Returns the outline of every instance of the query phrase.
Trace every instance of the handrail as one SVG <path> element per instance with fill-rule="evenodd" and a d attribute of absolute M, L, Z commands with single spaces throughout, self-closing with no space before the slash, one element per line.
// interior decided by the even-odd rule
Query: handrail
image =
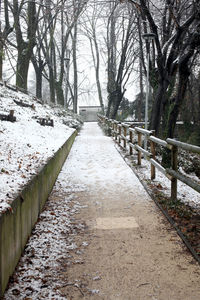
<path fill-rule="evenodd" d="M 153 159 L 150 159 L 150 162 L 162 173 L 167 177 L 168 177 L 169 180 L 173 179 L 172 178 L 172 176 L 170 176 L 165 168 L 161 166 L 158 162 Z"/>
<path fill-rule="evenodd" d="M 135 145 L 135 149 L 141 152 L 148 157 L 151 157 L 151 153 L 144 149 L 140 146 L 139 145 Z"/>
<path fill-rule="evenodd" d="M 151 141 L 164 147 L 169 149 L 170 151 L 172 148 L 172 146 L 167 143 L 167 142 L 158 138 L 154 136 L 150 136 L 149 139 Z"/>
<path fill-rule="evenodd" d="M 137 131 L 145 135 L 150 136 L 152 133 L 153 132 L 139 127 L 135 127 L 135 131 Z"/>
<path fill-rule="evenodd" d="M 171 169 L 166 169 L 167 173 L 174 177 L 178 179 L 195 190 L 200 193 L 200 185 L 195 182 L 186 176 L 182 174 L 179 172 L 177 172 Z"/>
<path fill-rule="evenodd" d="M 117 143 L 122 146 L 124 150 L 128 151 L 127 146 L 129 147 L 129 154 L 132 155 L 135 149 L 138 153 L 137 165 L 141 165 L 142 156 L 141 154 L 143 153 L 146 159 L 150 161 L 151 167 L 151 180 L 155 179 L 156 174 L 154 169 L 157 169 L 167 177 L 171 182 L 171 198 L 176 201 L 177 197 L 177 180 L 181 181 L 193 189 L 200 193 L 200 184 L 189 178 L 183 174 L 178 171 L 178 148 L 200 154 L 200 147 L 178 141 L 177 140 L 168 138 L 166 141 L 158 138 L 154 136 L 154 130 L 150 131 L 139 127 L 133 127 L 133 123 L 128 124 L 119 122 L 115 120 L 109 119 L 99 114 L 99 120 L 107 125 L 111 130 L 112 135 Z M 156 160 L 156 145 L 163 146 L 171 151 L 171 167 L 166 169 Z M 150 143 L 151 147 L 150 146 L 151 152 L 150 152 L 142 148 L 142 135 L 145 136 Z M 137 143 L 134 142 L 134 135 L 137 135 Z M 123 142 L 123 145 L 120 143 Z"/>
<path fill-rule="evenodd" d="M 168 138 L 167 141 L 167 143 L 178 147 L 182 149 L 187 151 L 191 151 L 191 152 L 200 154 L 200 147 L 193 145 L 181 142 L 174 139 L 172 139 Z"/>

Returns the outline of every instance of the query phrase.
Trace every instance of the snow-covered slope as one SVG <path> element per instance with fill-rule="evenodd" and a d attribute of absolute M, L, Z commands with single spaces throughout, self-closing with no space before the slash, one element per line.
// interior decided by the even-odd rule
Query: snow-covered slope
<path fill-rule="evenodd" d="M 74 128 L 77 128 L 81 126 L 81 119 L 69 112 L 63 110 L 59 107 L 55 107 L 53 108 L 48 105 L 43 105 L 38 101 L 32 97 L 19 92 L 15 92 L 10 90 L 5 87 L 0 87 L 0 114 L 7 115 L 9 114 L 10 110 L 14 110 L 14 115 L 16 118 L 16 122 L 0 121 L 0 212 L 9 208 L 9 205 L 12 201 L 14 197 L 30 179 L 45 163 L 64 143 L 74 130 Z M 38 122 L 39 118 L 48 118 L 53 119 L 54 127 L 46 126 L 41 126 Z M 21 101 L 26 104 L 33 105 L 33 108 L 29 107 L 24 107 L 17 105 L 15 101 L 19 102 Z"/>

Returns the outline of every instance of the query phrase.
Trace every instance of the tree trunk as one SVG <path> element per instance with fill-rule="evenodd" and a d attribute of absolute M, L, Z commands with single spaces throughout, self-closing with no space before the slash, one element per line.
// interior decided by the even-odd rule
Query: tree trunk
<path fill-rule="evenodd" d="M 41 49 L 38 45 L 37 53 L 37 57 L 38 57 L 36 60 L 36 55 L 32 55 L 31 60 L 32 63 L 35 71 L 36 83 L 36 97 L 40 99 L 42 99 L 42 95 L 43 77 L 43 71 L 46 64 L 47 63 L 43 61 L 41 57 Z"/>
<path fill-rule="evenodd" d="M 54 45 L 52 33 L 51 33 L 50 50 L 49 60 L 48 64 L 49 68 L 49 81 L 50 95 L 50 99 L 51 103 L 55 103 L 56 102 L 55 87 L 55 83 L 56 75 L 54 61 L 55 63 L 55 45 Z"/>
<path fill-rule="evenodd" d="M 77 61 L 77 22 L 76 20 L 74 27 L 74 32 L 72 46 L 73 54 L 73 58 L 74 76 L 74 91 L 73 108 L 73 112 L 76 113 L 77 113 L 78 95 L 78 78 Z"/>
<path fill-rule="evenodd" d="M 159 83 L 155 99 L 153 104 L 151 118 L 150 124 L 150 128 L 151 130 L 155 130 L 155 135 L 158 136 L 160 124 L 161 118 L 162 106 L 164 102 L 167 88 L 168 88 L 169 83 L 166 79 L 162 79 Z"/>
<path fill-rule="evenodd" d="M 14 30 L 13 29 L 10 25 L 9 18 L 8 0 L 4 0 L 4 29 L 2 32 L 2 26 L 1 28 L 2 23 L 0 21 L 0 80 L 4 79 L 3 78 L 3 64 L 4 52 L 4 48 L 5 42 L 10 33 Z M 2 10 L 1 12 L 2 6 L 2 1 L 0 0 L 0 14 L 2 17 Z"/>
<path fill-rule="evenodd" d="M 49 80 L 50 96 L 50 101 L 51 103 L 55 103 L 55 83 L 54 74 L 53 70 L 51 66 L 49 66 Z"/>
<path fill-rule="evenodd" d="M 30 60 L 30 54 L 28 49 L 28 45 L 26 43 L 22 43 L 18 49 L 17 67 L 16 80 L 16 86 L 24 89 L 27 90 L 28 73 Z"/>
<path fill-rule="evenodd" d="M 141 122 L 142 108 L 143 103 L 144 99 L 144 95 L 143 82 L 143 76 L 142 67 L 142 63 L 141 58 L 139 62 L 140 68 L 140 95 L 138 101 L 138 116 L 135 117 L 137 118 L 139 122 Z"/>
<path fill-rule="evenodd" d="M 91 45 L 92 54 L 93 58 L 93 60 L 95 67 L 95 72 L 97 88 L 98 93 L 99 101 L 102 111 L 103 115 L 104 113 L 104 107 L 102 93 L 100 80 L 99 76 L 100 60 L 99 53 L 99 49 L 96 37 L 96 35 L 95 31 L 93 33 L 94 41 L 96 56 L 96 65 L 95 65 L 95 61 L 94 52 L 92 46 L 92 41 L 90 41 Z M 96 29 L 92 29 L 94 30 Z"/>
<path fill-rule="evenodd" d="M 57 103 L 60 105 L 64 106 L 64 95 L 62 85 L 63 84 L 59 82 L 55 82 L 55 86 L 57 99 Z"/>
<path fill-rule="evenodd" d="M 110 93 L 108 96 L 108 105 L 106 113 L 106 117 L 110 118 L 108 117 L 110 117 L 111 108 L 113 101 L 113 95 Z"/>
<path fill-rule="evenodd" d="M 42 99 L 42 73 L 39 71 L 36 75 L 36 96 L 38 99 Z"/>
<path fill-rule="evenodd" d="M 118 87 L 115 98 L 115 102 L 114 103 L 112 112 L 111 117 L 112 119 L 116 119 L 117 114 L 119 107 L 120 104 L 123 98 L 124 94 L 123 92 L 122 94 L 121 87 Z"/>
<path fill-rule="evenodd" d="M 26 32 L 27 30 L 27 41 L 25 42 L 23 38 L 23 35 L 20 20 L 20 16 L 22 8 L 23 7 L 20 7 L 17 0 L 13 0 L 13 11 L 15 23 L 15 27 L 17 44 L 18 55 L 17 60 L 16 86 L 20 87 L 26 90 L 27 90 L 27 85 L 29 65 L 35 43 L 35 37 L 37 25 L 36 11 L 36 7 L 35 0 L 28 2 L 27 16 L 27 20 L 28 22 Z"/>
<path fill-rule="evenodd" d="M 36 97 L 40 99 L 42 99 L 42 86 L 43 80 L 42 82 L 43 77 L 42 79 L 42 74 L 44 67 L 43 60 L 42 62 L 40 59 L 39 64 L 37 71 L 35 71 L 36 77 Z"/>
<path fill-rule="evenodd" d="M 40 99 L 42 99 L 42 77 L 43 65 L 41 69 L 40 65 L 40 63 L 38 67 L 33 61 L 33 60 L 32 58 L 32 63 L 34 67 L 36 80 L 36 97 Z"/>
<path fill-rule="evenodd" d="M 104 107 L 102 94 L 100 81 L 98 76 L 96 74 L 96 80 L 97 88 L 99 99 L 100 104 L 102 111 L 103 115 L 104 113 Z"/>
<path fill-rule="evenodd" d="M 2 41 L 2 37 L 0 37 L 0 78 L 1 82 L 3 78 L 2 79 L 3 73 L 3 61 L 4 49 Z"/>
<path fill-rule="evenodd" d="M 69 107 L 69 100 L 68 102 L 69 98 L 68 100 L 69 90 L 69 77 L 70 65 L 70 61 L 68 58 L 66 66 L 66 73 L 65 88 L 65 96 L 64 103 L 64 107 L 67 108 Z"/>
<path fill-rule="evenodd" d="M 200 125 L 200 83 L 199 81 L 198 90 L 198 112 L 197 110 L 198 114 L 197 117 L 197 123 L 199 127 Z M 199 72 L 198 78 L 200 79 L 200 74 Z"/>
<path fill-rule="evenodd" d="M 116 95 L 115 94 L 116 88 L 115 84 L 116 74 L 116 36 L 115 32 L 116 28 L 116 18 L 113 11 L 110 20 L 110 27 L 108 27 L 107 32 L 107 42 L 108 58 L 107 76 L 108 76 L 107 82 L 108 102 L 108 106 L 106 114 L 107 117 L 111 117 L 112 113 L 112 107 L 114 103 Z"/>
<path fill-rule="evenodd" d="M 180 72 L 179 75 L 179 83 L 177 96 L 176 96 L 174 105 L 173 106 L 171 109 L 168 122 L 167 131 L 167 137 L 172 138 L 174 137 L 175 128 L 177 119 L 180 111 L 181 106 L 183 102 L 185 94 L 187 87 L 188 82 L 189 74 L 187 66 L 184 66 Z"/>
<path fill-rule="evenodd" d="M 167 137 L 169 138 L 173 138 L 174 136 L 175 129 L 178 116 L 183 102 L 187 87 L 189 76 L 190 74 L 188 68 L 188 61 L 184 61 L 180 64 L 179 69 L 179 74 L 178 72 L 179 78 L 178 89 L 177 94 L 174 100 L 174 103 L 171 104 L 170 110 L 167 127 Z M 163 151 L 162 160 L 162 164 L 165 168 L 170 167 L 170 152 L 167 148 Z"/>

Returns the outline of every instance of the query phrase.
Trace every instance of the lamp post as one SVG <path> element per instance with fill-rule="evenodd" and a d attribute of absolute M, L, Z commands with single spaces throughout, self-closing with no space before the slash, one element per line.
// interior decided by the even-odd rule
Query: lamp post
<path fill-rule="evenodd" d="M 149 68 L 150 56 L 149 47 L 147 47 L 147 68 L 146 85 L 146 91 L 145 108 L 145 128 L 147 131 L 148 127 L 148 111 L 149 93 L 149 88 L 150 84 L 149 79 Z M 154 40 L 156 35 L 153 33 L 146 33 L 141 36 L 149 43 L 152 40 Z M 145 136 L 145 141 L 144 145 L 145 151 L 147 148 L 147 136 Z"/>
<path fill-rule="evenodd" d="M 68 48 L 66 51 L 66 56 L 65 60 L 66 64 L 66 78 L 65 91 L 64 106 L 66 109 L 67 105 L 68 98 L 69 84 L 68 86 L 69 79 L 69 75 L 70 59 L 70 51 Z"/>

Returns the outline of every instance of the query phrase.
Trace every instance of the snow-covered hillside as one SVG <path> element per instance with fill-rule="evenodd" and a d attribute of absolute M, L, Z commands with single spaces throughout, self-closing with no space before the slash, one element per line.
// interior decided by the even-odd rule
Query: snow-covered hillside
<path fill-rule="evenodd" d="M 0 121 L 0 206 L 0 212 L 4 210 L 9 209 L 9 205 L 15 196 L 30 179 L 63 144 L 76 128 L 80 128 L 82 122 L 80 118 L 70 112 L 65 111 L 58 106 L 53 108 L 48 105 L 43 105 L 33 97 L 24 94 L 20 92 L 15 92 L 3 86 L 4 87 L 0 87 L 0 115 L 8 115 L 10 110 L 14 110 L 14 115 L 16 118 L 16 122 Z M 38 122 L 39 118 L 53 119 L 54 127 L 48 126 L 41 126 Z M 30 107 L 22 107 L 15 102 L 21 102 L 30 105 Z"/>

